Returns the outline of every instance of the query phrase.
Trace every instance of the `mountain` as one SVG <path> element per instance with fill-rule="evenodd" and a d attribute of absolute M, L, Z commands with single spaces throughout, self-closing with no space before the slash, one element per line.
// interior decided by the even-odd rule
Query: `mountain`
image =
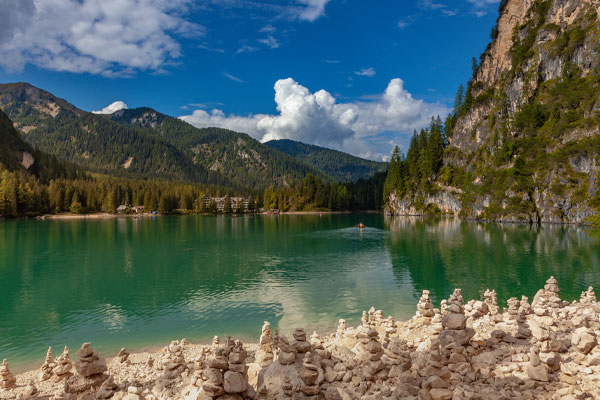
<path fill-rule="evenodd" d="M 296 179 L 302 179 L 309 173 L 327 179 L 332 179 L 326 172 L 318 168 L 314 168 L 278 150 L 263 144 L 246 134 L 219 128 L 197 128 L 179 119 L 162 114 L 149 108 L 139 108 L 118 111 L 106 117 L 126 127 L 144 130 L 160 140 L 169 143 L 188 157 L 193 163 L 223 176 L 231 182 L 238 185 L 264 189 L 270 185 L 284 186 Z"/>
<path fill-rule="evenodd" d="M 428 210 L 456 214 L 468 218 L 502 221 L 580 223 L 588 221 L 600 209 L 600 48 L 597 41 L 600 34 L 599 0 L 503 0 L 501 4 L 497 25 L 492 32 L 492 40 L 478 62 L 474 60 L 473 74 L 465 92 L 459 87 L 454 110 L 446 120 L 445 128 L 448 144 L 443 151 L 442 161 L 430 175 L 411 185 L 405 182 L 416 182 L 409 170 L 420 158 L 397 157 L 390 182 L 389 211 L 394 214 L 419 214 Z M 413 145 L 418 148 L 420 141 L 416 138 Z M 422 143 L 430 136 L 425 133 Z"/>
<path fill-rule="evenodd" d="M 274 140 L 266 142 L 265 145 L 269 146 L 293 157 L 312 166 L 338 181 L 343 182 L 353 182 L 359 179 L 367 179 L 373 176 L 375 173 L 387 170 L 387 163 L 367 160 L 342 152 L 313 145 L 306 144 L 291 140 L 283 139 L 285 140 Z"/>
<path fill-rule="evenodd" d="M 15 123 L 15 127 L 21 131 L 26 142 L 42 151 L 91 170 L 109 173 L 114 175 L 138 177 L 156 177 L 184 181 L 221 184 L 226 184 L 227 180 L 218 174 L 194 163 L 174 146 L 142 130 L 123 126 L 102 116 L 86 112 L 78 109 L 66 101 L 26 83 L 0 84 L 0 107 Z"/>
<path fill-rule="evenodd" d="M 74 179 L 85 176 L 85 171 L 67 163 L 59 161 L 56 157 L 48 155 L 34 149 L 27 143 L 23 139 L 20 133 L 14 128 L 14 124 L 4 112 L 0 109 L 0 170 L 4 169 L 15 172 L 20 171 L 26 171 L 39 178 L 41 182 L 49 182 L 51 179 L 62 178 Z"/>
<path fill-rule="evenodd" d="M 22 168 L 26 169 L 35 163 L 35 161 L 32 148 L 26 143 L 22 139 L 20 135 L 14 127 L 12 122 L 5 113 L 0 110 L 0 163 L 7 169 L 12 171 Z"/>

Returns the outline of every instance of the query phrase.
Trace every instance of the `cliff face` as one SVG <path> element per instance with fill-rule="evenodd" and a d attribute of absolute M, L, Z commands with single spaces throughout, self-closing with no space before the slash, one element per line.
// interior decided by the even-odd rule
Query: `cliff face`
<path fill-rule="evenodd" d="M 454 111 L 452 127 L 447 125 L 449 145 L 444 154 L 444 165 L 436 176 L 431 178 L 433 188 L 426 192 L 412 194 L 399 199 L 393 194 L 389 200 L 389 210 L 395 214 L 420 214 L 426 209 L 434 209 L 466 217 L 503 221 L 582 223 L 599 210 L 600 133 L 600 0 L 509 0 L 502 3 L 494 38 L 482 56 L 481 61 L 471 80 L 462 106 Z"/>

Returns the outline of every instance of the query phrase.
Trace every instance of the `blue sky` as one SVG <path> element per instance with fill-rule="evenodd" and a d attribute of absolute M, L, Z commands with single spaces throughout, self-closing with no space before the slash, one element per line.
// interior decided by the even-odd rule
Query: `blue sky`
<path fill-rule="evenodd" d="M 457 86 L 470 77 L 471 57 L 478 57 L 489 41 L 489 34 L 497 16 L 498 0 L 407 0 L 385 1 L 331 0 L 243 1 L 239 0 L 7 0 L 14 3 L 0 18 L 0 82 L 26 81 L 66 99 L 84 110 L 100 110 L 118 100 L 131 107 L 149 106 L 169 115 L 179 116 L 198 126 L 218 125 L 246 132 L 260 140 L 288 138 L 339 149 L 374 159 L 386 157 L 395 143 L 405 147 L 412 130 L 426 124 L 431 114 L 445 114 L 451 106 Z"/>

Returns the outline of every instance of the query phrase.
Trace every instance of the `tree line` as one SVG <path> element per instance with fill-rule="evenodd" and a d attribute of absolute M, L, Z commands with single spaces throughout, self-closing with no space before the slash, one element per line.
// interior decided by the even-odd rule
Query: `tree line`
<path fill-rule="evenodd" d="M 50 180 L 46 183 L 31 173 L 22 169 L 10 171 L 0 164 L 0 217 L 30 217 L 47 214 L 71 213 L 76 214 L 99 213 L 116 213 L 119 205 L 144 206 L 145 211 L 156 211 L 160 213 L 216 213 L 217 209 L 214 200 L 205 205 L 205 195 L 210 198 L 226 196 L 224 213 L 239 211 L 231 208 L 229 200 L 231 196 L 248 197 L 250 210 L 262 207 L 269 209 L 276 208 L 284 211 L 380 209 L 382 205 L 382 190 L 385 173 L 380 173 L 367 180 L 360 180 L 354 183 L 338 184 L 324 181 L 318 177 L 310 174 L 304 178 L 292 182 L 289 186 L 277 189 L 270 187 L 263 193 L 251 190 L 241 191 L 219 186 L 197 185 L 172 182 L 164 180 L 145 180 L 115 177 L 96 174 L 82 174 L 74 178 L 63 177 Z"/>
<path fill-rule="evenodd" d="M 334 183 L 325 181 L 309 173 L 304 179 L 294 181 L 286 187 L 278 188 L 271 186 L 264 191 L 264 209 L 278 209 L 282 211 L 314 211 L 329 210 L 338 211 L 361 210 L 380 210 L 383 206 L 383 185 L 387 172 L 381 172 L 368 179 L 363 179 L 350 183 Z"/>
<path fill-rule="evenodd" d="M 408 193 L 415 193 L 421 190 L 428 190 L 443 165 L 443 153 L 448 144 L 445 128 L 439 116 L 432 119 L 429 127 L 414 132 L 406 156 L 402 154 L 397 146 L 393 150 L 388 173 L 383 188 L 383 195 L 385 199 L 389 199 L 389 194 L 396 191 L 400 197 Z"/>

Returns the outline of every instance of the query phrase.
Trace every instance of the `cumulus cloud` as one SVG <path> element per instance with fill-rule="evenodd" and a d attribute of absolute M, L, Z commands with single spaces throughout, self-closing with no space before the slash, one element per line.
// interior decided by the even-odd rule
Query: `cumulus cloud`
<path fill-rule="evenodd" d="M 320 90 L 314 93 L 291 78 L 278 80 L 275 84 L 275 99 L 277 114 L 225 115 L 221 110 L 215 109 L 211 111 L 199 110 L 180 118 L 198 127 L 209 127 L 216 126 L 247 133 L 262 141 L 277 139 L 291 139 L 338 149 L 371 159 L 384 159 L 391 151 L 392 147 L 389 143 L 398 135 L 410 135 L 412 131 L 428 125 L 432 116 L 445 116 L 449 111 L 447 107 L 437 103 L 429 103 L 414 98 L 404 87 L 404 82 L 397 78 L 390 81 L 384 93 L 373 97 L 368 101 L 360 101 L 348 103 L 339 103 L 327 90 Z"/>
<path fill-rule="evenodd" d="M 128 108 L 127 104 L 122 101 L 116 101 L 111 104 L 105 107 L 101 110 L 96 111 L 92 111 L 92 113 L 97 114 L 112 114 L 117 111 Z"/>
<path fill-rule="evenodd" d="M 203 34 L 203 27 L 185 20 L 184 16 L 193 0 L 18 0 L 3 8 L 0 18 L 0 64 L 10 70 L 19 71 L 28 63 L 51 70 L 109 75 L 127 75 L 139 70 L 161 71 L 181 55 L 181 49 L 176 37 L 196 37 Z"/>

